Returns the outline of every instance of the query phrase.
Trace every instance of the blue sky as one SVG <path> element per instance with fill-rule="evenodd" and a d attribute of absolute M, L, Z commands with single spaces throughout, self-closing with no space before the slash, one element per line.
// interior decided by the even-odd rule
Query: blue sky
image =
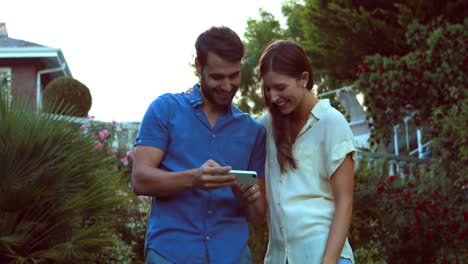
<path fill-rule="evenodd" d="M 135 0 L 131 1 L 115 0 L 16 0 L 2 2 L 0 10 L 0 22 L 5 22 L 10 37 L 29 41 L 55 48 L 61 48 L 74 77 L 88 86 L 93 97 L 93 105 L 90 112 L 97 120 L 112 121 L 140 121 L 147 107 L 154 98 L 163 93 L 184 91 L 197 81 L 189 64 L 193 61 L 195 38 L 203 31 L 213 25 L 226 25 L 236 31 L 242 38 L 249 18 L 259 18 L 258 11 L 260 7 L 281 19 L 281 0 L 213 0 L 183 1 Z"/>

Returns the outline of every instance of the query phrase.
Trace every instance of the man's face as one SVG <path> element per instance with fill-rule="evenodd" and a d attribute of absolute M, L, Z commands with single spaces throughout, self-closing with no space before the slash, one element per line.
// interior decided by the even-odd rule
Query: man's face
<path fill-rule="evenodd" d="M 211 104 L 217 108 L 224 109 L 230 105 L 239 87 L 241 82 L 240 65 L 240 61 L 234 63 L 223 60 L 222 58 L 213 53 L 208 53 L 206 65 L 202 68 L 197 62 L 196 67 L 201 77 L 201 83 L 202 93 L 208 104 Z"/>

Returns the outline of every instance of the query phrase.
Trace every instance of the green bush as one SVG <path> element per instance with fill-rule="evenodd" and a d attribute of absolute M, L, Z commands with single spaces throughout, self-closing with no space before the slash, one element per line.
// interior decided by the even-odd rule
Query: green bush
<path fill-rule="evenodd" d="M 72 115 L 80 117 L 85 117 L 87 116 L 92 104 L 92 99 L 91 94 L 88 88 L 83 84 L 77 80 L 70 77 L 60 77 L 50 82 L 45 88 L 43 98 L 43 106 L 45 112 L 56 113 L 61 109 L 56 107 L 50 107 L 56 105 L 60 102 L 65 106 L 73 108 Z"/>
<path fill-rule="evenodd" d="M 114 218 L 114 208 L 122 202 L 122 197 L 116 194 L 116 189 L 120 188 L 118 177 L 109 158 L 96 150 L 94 140 L 77 129 L 71 122 L 71 117 L 64 116 L 60 118 L 55 115 L 27 111 L 26 103 L 11 102 L 0 96 L 0 259 L 0 263 L 90 263 L 95 261 L 100 252 L 113 247 L 112 230 L 108 223 Z M 66 108 L 64 112 L 57 110 L 59 114 L 67 114 Z"/>
<path fill-rule="evenodd" d="M 435 171 L 443 177 L 450 177 L 458 184 L 465 185 L 468 192 L 468 170 L 467 166 L 468 162 L 468 133 L 466 126 L 468 123 L 468 91 L 466 88 L 464 98 L 461 104 L 454 104 L 446 113 L 438 110 L 434 112 L 435 125 L 439 128 L 439 136 L 433 140 L 432 148 L 435 162 Z"/>

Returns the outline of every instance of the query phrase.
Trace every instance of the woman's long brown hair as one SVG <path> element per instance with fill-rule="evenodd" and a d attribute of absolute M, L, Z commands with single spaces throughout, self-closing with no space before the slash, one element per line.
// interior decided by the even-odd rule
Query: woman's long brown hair
<path fill-rule="evenodd" d="M 309 73 L 309 79 L 306 88 L 311 91 L 313 84 L 313 77 L 312 68 L 307 56 L 303 48 L 294 42 L 287 40 L 274 40 L 267 46 L 260 57 L 259 63 L 260 79 L 268 72 L 273 72 L 299 79 L 305 71 Z M 292 128 L 292 119 L 287 115 L 283 115 L 276 106 L 275 104 L 272 104 L 267 92 L 265 91 L 265 87 L 262 87 L 263 100 L 272 118 L 273 135 L 277 149 L 277 157 L 282 175 L 290 169 L 293 170 L 297 168 L 297 162 L 292 152 L 293 145 L 295 141 Z"/>

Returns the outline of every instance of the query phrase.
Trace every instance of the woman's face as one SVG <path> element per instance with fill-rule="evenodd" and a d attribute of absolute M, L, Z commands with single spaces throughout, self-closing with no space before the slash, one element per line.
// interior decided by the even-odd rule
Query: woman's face
<path fill-rule="evenodd" d="M 303 100 L 305 93 L 307 90 L 305 87 L 305 81 L 301 79 L 290 77 L 286 75 L 274 72 L 268 72 L 262 76 L 263 88 L 268 99 L 270 104 L 278 109 L 281 113 L 286 115 L 294 112 L 299 107 Z"/>

